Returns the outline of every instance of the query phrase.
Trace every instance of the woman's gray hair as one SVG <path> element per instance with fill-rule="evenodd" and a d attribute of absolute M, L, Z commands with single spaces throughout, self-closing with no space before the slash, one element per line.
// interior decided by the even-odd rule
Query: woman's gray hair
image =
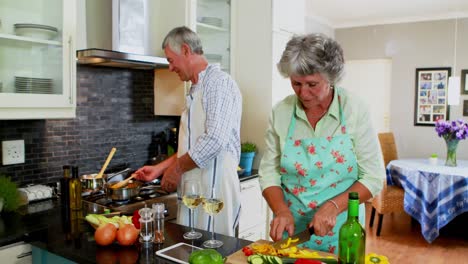
<path fill-rule="evenodd" d="M 322 34 L 310 34 L 306 35 L 293 36 L 288 42 L 277 67 L 281 75 L 286 78 L 292 75 L 306 76 L 318 73 L 324 76 L 333 87 L 338 82 L 339 82 L 344 72 L 344 57 L 342 48 L 336 41 Z"/>
<path fill-rule="evenodd" d="M 201 41 L 197 34 L 187 27 L 183 26 L 182 27 L 178 27 L 171 30 L 166 36 L 163 41 L 162 46 L 163 51 L 167 46 L 179 55 L 181 51 L 181 47 L 184 43 L 188 45 L 191 49 L 193 53 L 201 55 L 203 54 L 203 50 L 202 46 Z"/>

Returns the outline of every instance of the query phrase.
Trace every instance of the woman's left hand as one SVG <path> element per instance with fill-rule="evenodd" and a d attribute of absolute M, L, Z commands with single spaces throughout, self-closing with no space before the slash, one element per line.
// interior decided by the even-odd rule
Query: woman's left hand
<path fill-rule="evenodd" d="M 315 235 L 320 236 L 324 236 L 328 235 L 336 224 L 336 218 L 339 212 L 337 208 L 330 202 L 325 202 L 319 209 L 315 214 L 312 220 L 309 224 L 309 227 L 313 226 Z"/>

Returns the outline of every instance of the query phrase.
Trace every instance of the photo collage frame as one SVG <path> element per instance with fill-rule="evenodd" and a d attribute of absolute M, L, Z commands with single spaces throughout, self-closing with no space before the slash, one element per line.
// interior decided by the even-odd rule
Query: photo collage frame
<path fill-rule="evenodd" d="M 449 120 L 449 108 L 447 104 L 448 80 L 451 74 L 451 68 L 447 67 L 447 68 L 416 68 L 415 106 L 414 125 L 423 126 L 434 126 L 437 120 Z"/>

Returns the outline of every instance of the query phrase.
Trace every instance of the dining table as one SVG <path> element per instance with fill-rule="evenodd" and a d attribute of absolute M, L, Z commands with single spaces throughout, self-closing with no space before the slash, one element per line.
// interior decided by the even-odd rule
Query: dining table
<path fill-rule="evenodd" d="M 458 216 L 468 211 L 468 160 L 457 160 L 457 166 L 454 167 L 446 166 L 444 160 L 438 160 L 437 164 L 431 164 L 428 159 L 399 159 L 390 161 L 386 168 L 387 178 L 388 185 L 393 185 L 402 187 L 405 191 L 404 198 L 404 209 L 409 215 L 420 223 L 422 235 L 427 242 L 432 243 L 439 235 L 439 231 L 451 221 Z"/>

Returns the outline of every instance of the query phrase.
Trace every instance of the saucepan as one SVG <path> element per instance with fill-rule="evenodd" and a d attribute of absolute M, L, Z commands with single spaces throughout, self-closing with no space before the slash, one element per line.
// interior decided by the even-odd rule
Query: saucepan
<path fill-rule="evenodd" d="M 152 193 L 156 192 L 162 194 L 168 194 L 162 190 L 160 185 L 145 185 L 145 183 L 137 180 L 133 180 L 128 183 L 125 187 L 115 189 L 110 187 L 117 182 L 115 181 L 109 182 L 105 184 L 105 190 L 108 198 L 112 199 L 114 201 L 123 201 L 128 200 L 139 195 L 144 195 L 145 190 L 147 193 Z M 154 181 L 149 184 L 154 184 Z"/>
<path fill-rule="evenodd" d="M 116 182 L 110 182 L 105 184 L 105 188 L 106 192 L 108 198 L 112 199 L 114 201 L 119 201 L 128 200 L 138 195 L 144 183 L 139 181 L 130 181 L 125 187 L 114 189 L 110 187 Z"/>
<path fill-rule="evenodd" d="M 106 182 L 113 181 L 119 181 L 126 177 L 126 176 L 131 169 L 129 168 L 128 168 L 121 171 L 110 174 L 105 174 L 100 178 L 96 178 L 97 174 L 98 173 L 92 174 L 81 175 L 80 178 L 81 183 L 83 192 L 87 191 L 91 191 L 93 192 L 98 191 L 103 189 Z"/>

